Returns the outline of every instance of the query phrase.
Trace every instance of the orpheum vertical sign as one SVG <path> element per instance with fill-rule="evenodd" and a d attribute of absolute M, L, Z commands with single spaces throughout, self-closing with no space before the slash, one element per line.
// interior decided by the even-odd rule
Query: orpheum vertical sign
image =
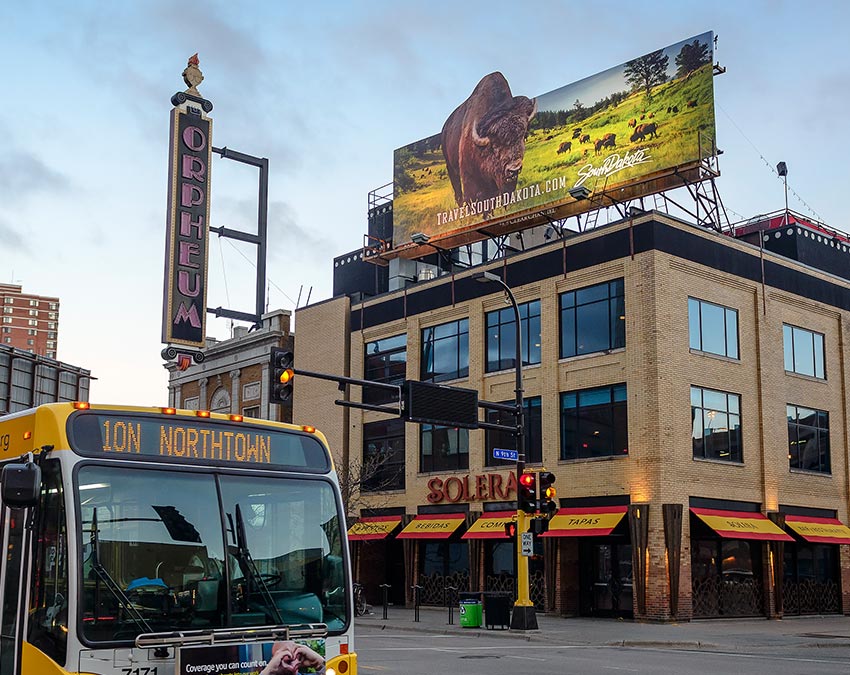
<path fill-rule="evenodd" d="M 205 343 L 207 256 L 212 121 L 200 109 L 184 103 L 171 111 L 169 173 L 168 223 L 166 247 L 163 327 L 162 342 L 202 348 Z"/>

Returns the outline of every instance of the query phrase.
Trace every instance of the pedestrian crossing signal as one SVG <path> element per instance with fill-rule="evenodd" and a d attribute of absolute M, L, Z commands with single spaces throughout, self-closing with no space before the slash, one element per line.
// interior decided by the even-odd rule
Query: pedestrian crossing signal
<path fill-rule="evenodd" d="M 509 521 L 504 524 L 505 533 L 508 538 L 512 540 L 516 540 L 517 530 L 517 523 L 514 521 Z"/>

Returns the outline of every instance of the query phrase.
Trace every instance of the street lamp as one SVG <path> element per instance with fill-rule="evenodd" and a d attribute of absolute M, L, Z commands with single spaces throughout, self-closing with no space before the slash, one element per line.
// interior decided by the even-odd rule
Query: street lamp
<path fill-rule="evenodd" d="M 521 479 L 524 472 L 525 456 L 524 412 L 522 376 L 522 352 L 520 312 L 515 298 L 509 286 L 497 275 L 491 272 L 481 271 L 472 275 L 473 280 L 483 283 L 495 282 L 502 286 L 513 308 L 516 328 L 515 387 L 515 432 L 517 453 L 516 476 L 518 493 Z M 534 606 L 530 599 L 528 564 L 528 558 L 522 555 L 521 547 L 517 544 L 517 580 L 518 590 L 511 621 L 511 628 L 518 630 L 537 630 L 538 626 Z M 517 529 L 518 537 L 527 530 L 526 513 L 520 508 L 519 497 L 517 503 Z"/>

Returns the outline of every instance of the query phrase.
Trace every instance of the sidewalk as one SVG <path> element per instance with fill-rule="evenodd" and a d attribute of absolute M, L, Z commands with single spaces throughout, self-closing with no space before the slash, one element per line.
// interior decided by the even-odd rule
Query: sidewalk
<path fill-rule="evenodd" d="M 371 613 L 355 619 L 355 628 L 370 633 L 376 630 L 408 631 L 438 635 L 454 635 L 472 638 L 507 636 L 514 638 L 520 636 L 529 641 L 576 645 L 665 647 L 719 651 L 733 651 L 775 647 L 826 648 L 850 648 L 850 617 L 838 615 L 795 617 L 773 620 L 755 618 L 698 620 L 679 623 L 655 623 L 613 619 L 587 618 L 565 618 L 537 613 L 538 631 L 489 630 L 484 628 L 462 628 L 459 624 L 459 610 L 455 608 L 453 614 L 454 623 L 449 625 L 449 608 L 420 607 L 420 622 L 414 622 L 414 609 L 390 606 L 384 621 L 382 606 L 371 608 Z"/>

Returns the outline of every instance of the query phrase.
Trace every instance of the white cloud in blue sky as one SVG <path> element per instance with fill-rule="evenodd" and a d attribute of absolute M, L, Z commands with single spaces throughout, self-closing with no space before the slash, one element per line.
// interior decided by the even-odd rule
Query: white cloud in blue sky
<path fill-rule="evenodd" d="M 722 176 L 717 183 L 731 221 L 784 207 L 782 184 L 770 168 L 783 159 L 789 166 L 788 184 L 806 203 L 790 196 L 790 208 L 812 216 L 809 208 L 834 228 L 850 230 L 844 202 L 849 144 L 845 118 L 850 90 L 846 51 L 850 6 L 843 2 L 728 1 L 704 2 L 482 2 L 377 0 L 369 2 L 73 2 L 46 0 L 39 3 L 0 3 L 0 138 L 0 281 L 21 281 L 26 291 L 61 297 L 60 359 L 94 371 L 93 400 L 159 405 L 167 400 L 166 377 L 159 354 L 165 223 L 169 98 L 184 86 L 180 75 L 189 56 L 198 51 L 205 80 L 200 89 L 214 104 L 213 143 L 270 159 L 270 306 L 291 309 L 301 287 L 316 301 L 332 294 L 332 257 L 363 245 L 368 192 L 391 181 L 393 149 L 438 132 L 447 116 L 488 72 L 502 71 L 516 94 L 538 95 L 711 29 L 719 36 L 715 57 L 729 72 L 714 81 Z M 253 249 L 212 238 L 210 248 L 210 305 L 251 311 L 254 305 Z M 252 228 L 256 215 L 256 173 L 217 159 L 212 168 L 212 220 L 238 230 Z M 209 333 L 226 338 L 228 322 L 209 318 Z"/>

